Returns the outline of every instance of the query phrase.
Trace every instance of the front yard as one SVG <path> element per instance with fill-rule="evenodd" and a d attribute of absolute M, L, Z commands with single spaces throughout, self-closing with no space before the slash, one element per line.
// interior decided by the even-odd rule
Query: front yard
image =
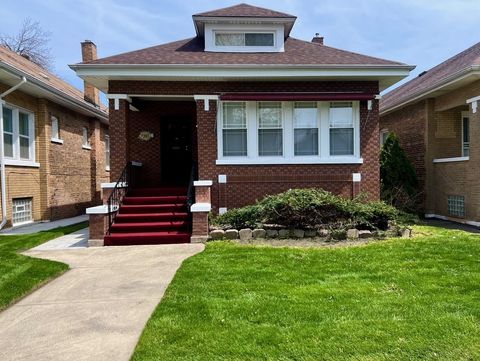
<path fill-rule="evenodd" d="M 57 228 L 49 231 L 23 235 L 0 236 L 0 312 L 14 302 L 68 269 L 67 265 L 62 263 L 29 257 L 19 254 L 21 252 L 34 247 L 47 241 L 64 235 L 86 227 L 88 223 L 81 223 L 75 225 Z"/>
<path fill-rule="evenodd" d="M 382 241 L 363 246 L 340 248 L 302 249 L 243 246 L 225 242 L 210 243 L 204 252 L 185 261 L 147 325 L 132 360 L 406 360 L 419 359 L 452 360 L 472 360 L 480 358 L 480 236 L 430 227 L 416 227 L 415 232 L 424 234 L 415 238 Z"/>

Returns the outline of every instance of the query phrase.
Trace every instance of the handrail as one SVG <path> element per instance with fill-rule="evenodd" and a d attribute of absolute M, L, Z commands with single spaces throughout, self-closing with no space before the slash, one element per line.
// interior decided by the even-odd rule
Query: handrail
<path fill-rule="evenodd" d="M 108 225 L 107 234 L 110 234 L 110 229 L 113 224 L 119 209 L 124 197 L 136 184 L 136 168 L 141 167 L 142 163 L 131 161 L 126 164 L 111 193 L 107 201 L 108 219 Z"/>
<path fill-rule="evenodd" d="M 194 187 L 193 185 L 196 174 L 196 168 L 194 163 L 192 163 L 192 164 L 189 181 L 187 193 L 187 204 L 190 209 L 190 206 L 195 203 L 195 196 Z"/>

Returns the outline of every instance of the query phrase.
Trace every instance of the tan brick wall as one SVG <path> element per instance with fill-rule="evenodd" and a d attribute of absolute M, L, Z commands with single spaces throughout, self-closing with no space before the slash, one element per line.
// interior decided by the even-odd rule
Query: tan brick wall
<path fill-rule="evenodd" d="M 96 135 L 99 139 L 96 152 L 82 149 L 82 127 L 91 128 L 95 121 L 90 118 L 47 100 L 35 98 L 24 93 L 20 89 L 8 95 L 5 100 L 9 104 L 27 109 L 34 113 L 35 119 L 36 162 L 40 163 L 40 168 L 18 167 L 7 166 L 7 209 L 9 224 L 11 223 L 12 199 L 17 198 L 29 197 L 33 198 L 33 214 L 34 220 L 53 220 L 83 214 L 87 206 L 100 202 L 100 183 L 109 181 L 109 175 L 105 168 L 105 151 L 104 136 L 108 131 L 106 125 L 100 125 L 97 120 L 98 130 L 96 134 L 91 129 L 91 134 Z M 64 140 L 64 144 L 58 144 L 51 142 L 51 116 L 55 116 L 59 120 L 60 138 Z M 7 89 L 7 85 L 0 84 L 0 91 Z M 92 173 L 92 162 L 96 165 Z M 93 135 L 90 141 L 96 140 Z"/>

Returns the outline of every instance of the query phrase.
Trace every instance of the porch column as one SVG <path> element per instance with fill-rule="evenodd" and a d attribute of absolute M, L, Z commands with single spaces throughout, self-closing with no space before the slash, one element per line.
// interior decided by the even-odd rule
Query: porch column
<path fill-rule="evenodd" d="M 111 152 L 110 167 L 110 179 L 112 182 L 116 182 L 129 159 L 128 132 L 129 104 L 128 99 L 113 98 L 109 100 L 109 131 Z"/>
<path fill-rule="evenodd" d="M 198 243 L 205 242 L 208 238 L 209 225 L 208 222 L 208 215 L 211 210 L 211 187 L 213 182 L 209 180 L 194 181 L 195 193 L 195 203 L 192 205 L 190 210 L 192 214 L 192 230 L 191 243 Z"/>

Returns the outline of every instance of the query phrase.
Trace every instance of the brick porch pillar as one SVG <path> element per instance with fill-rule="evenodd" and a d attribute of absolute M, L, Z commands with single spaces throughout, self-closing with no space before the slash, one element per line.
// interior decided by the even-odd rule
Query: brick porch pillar
<path fill-rule="evenodd" d="M 128 134 L 129 103 L 127 99 L 109 99 L 109 131 L 111 152 L 110 167 L 110 180 L 113 182 L 117 181 L 129 159 Z"/>
<path fill-rule="evenodd" d="M 208 222 L 208 215 L 211 210 L 211 187 L 213 183 L 211 180 L 194 181 L 195 191 L 195 201 L 197 202 L 192 205 L 190 210 L 192 213 L 192 230 L 191 243 L 198 243 L 205 242 L 208 238 L 209 225 Z"/>

